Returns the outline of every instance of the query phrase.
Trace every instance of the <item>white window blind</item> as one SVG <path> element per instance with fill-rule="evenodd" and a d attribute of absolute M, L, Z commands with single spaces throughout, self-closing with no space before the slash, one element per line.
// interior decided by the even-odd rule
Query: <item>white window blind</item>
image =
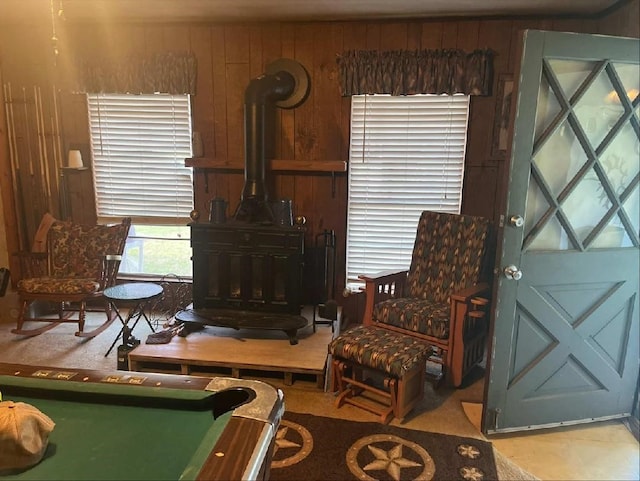
<path fill-rule="evenodd" d="M 360 95 L 352 97 L 346 266 L 347 286 L 353 288 L 362 285 L 357 276 L 389 269 L 409 268 L 419 217 L 424 209 L 459 214 L 461 205 L 469 104 L 469 97 L 465 95 L 415 95 L 411 96 Z"/>
<path fill-rule="evenodd" d="M 161 94 L 143 95 L 113 94 L 89 94 L 88 102 L 93 159 L 93 173 L 98 216 L 98 221 L 104 223 L 118 221 L 127 216 L 132 217 L 133 223 L 162 224 L 183 224 L 189 221 L 189 214 L 193 207 L 192 169 L 184 166 L 184 159 L 191 156 L 191 121 L 189 96 Z"/>

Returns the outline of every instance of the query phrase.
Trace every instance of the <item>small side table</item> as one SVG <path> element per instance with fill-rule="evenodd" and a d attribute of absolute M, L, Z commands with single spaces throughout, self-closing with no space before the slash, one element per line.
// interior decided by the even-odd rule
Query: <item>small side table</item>
<path fill-rule="evenodd" d="M 114 286 L 104 289 L 103 294 L 110 304 L 111 308 L 115 311 L 116 315 L 122 324 L 122 327 L 105 355 L 106 358 L 116 345 L 119 338 L 123 337 L 123 342 L 126 343 L 133 330 L 141 318 L 144 318 L 153 332 L 156 332 L 145 311 L 145 309 L 150 301 L 158 297 L 163 293 L 163 289 L 160 285 L 152 283 L 128 283 Z M 122 303 L 134 304 L 133 308 L 129 310 L 127 317 L 123 319 L 120 313 L 117 304 Z M 131 320 L 134 323 L 129 327 Z"/>

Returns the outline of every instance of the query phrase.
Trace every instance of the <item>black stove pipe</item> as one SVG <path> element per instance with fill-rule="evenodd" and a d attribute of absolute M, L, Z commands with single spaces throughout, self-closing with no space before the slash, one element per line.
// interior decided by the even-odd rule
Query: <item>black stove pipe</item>
<path fill-rule="evenodd" d="M 268 202 L 268 195 L 266 185 L 266 132 L 267 122 L 274 122 L 275 102 L 287 99 L 293 93 L 295 86 L 295 79 L 291 74 L 285 71 L 281 71 L 274 74 L 264 74 L 250 81 L 245 93 L 244 111 L 245 129 L 245 181 L 240 202 L 233 217 L 237 221 L 253 223 L 274 223 L 274 216 Z"/>

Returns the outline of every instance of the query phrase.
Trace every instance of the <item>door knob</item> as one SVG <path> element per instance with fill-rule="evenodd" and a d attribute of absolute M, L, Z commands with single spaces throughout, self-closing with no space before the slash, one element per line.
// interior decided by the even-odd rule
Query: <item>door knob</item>
<path fill-rule="evenodd" d="M 512 280 L 516 280 L 516 281 L 521 279 L 523 274 L 522 273 L 515 265 L 510 265 L 506 267 L 505 267 L 503 272 L 504 272 L 505 277 Z"/>
<path fill-rule="evenodd" d="M 512 215 L 509 220 L 510 224 L 515 227 L 522 227 L 524 224 L 524 220 L 522 216 L 518 215 Z"/>

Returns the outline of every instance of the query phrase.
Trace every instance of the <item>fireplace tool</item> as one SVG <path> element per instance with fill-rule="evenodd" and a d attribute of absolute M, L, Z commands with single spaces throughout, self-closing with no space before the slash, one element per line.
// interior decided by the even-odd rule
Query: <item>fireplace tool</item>
<path fill-rule="evenodd" d="M 314 305 L 313 314 L 313 330 L 315 333 L 317 324 L 326 324 L 330 325 L 334 333 L 334 323 L 337 319 L 337 303 L 334 299 L 335 291 L 335 278 L 336 256 L 335 254 L 336 240 L 335 230 L 325 230 L 321 233 L 316 235 L 316 251 L 322 249 L 321 261 L 323 262 L 323 266 L 318 266 L 322 274 L 322 298 L 325 302 Z M 318 245 L 321 238 L 323 243 L 321 247 Z"/>

